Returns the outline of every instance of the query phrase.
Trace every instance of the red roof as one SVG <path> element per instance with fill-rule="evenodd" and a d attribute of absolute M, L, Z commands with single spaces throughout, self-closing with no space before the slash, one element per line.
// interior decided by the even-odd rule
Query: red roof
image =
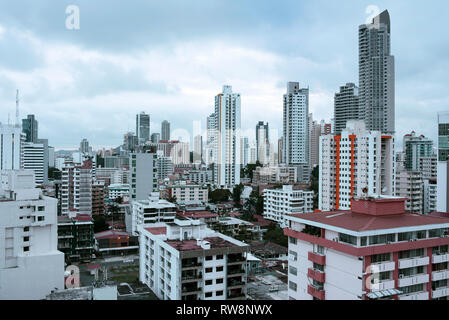
<path fill-rule="evenodd" d="M 151 227 L 149 228 L 145 228 L 145 230 L 146 230 L 151 233 L 151 234 L 156 235 L 166 234 L 166 227 Z"/>
<path fill-rule="evenodd" d="M 295 214 L 291 216 L 323 224 L 359 232 L 363 231 L 387 229 L 416 226 L 422 226 L 436 224 L 449 223 L 449 218 L 445 218 L 419 214 L 408 213 L 388 215 L 378 216 L 347 211 L 331 211 L 333 212 L 313 213 Z"/>
<path fill-rule="evenodd" d="M 258 226 L 263 227 L 269 226 L 272 222 L 268 220 L 267 220 L 261 215 L 254 215 L 252 216 L 258 220 L 256 222 L 252 222 L 253 224 Z"/>
<path fill-rule="evenodd" d="M 129 237 L 129 235 L 127 232 L 115 230 L 108 230 L 103 232 L 95 233 L 94 235 L 96 239 L 113 239 L 121 237 Z"/>
<path fill-rule="evenodd" d="M 449 218 L 449 212 L 433 212 L 428 214 L 431 216 L 438 217 Z"/>
<path fill-rule="evenodd" d="M 211 218 L 218 217 L 218 214 L 205 210 L 200 210 L 202 211 L 195 211 L 181 212 L 177 212 L 177 215 L 183 217 L 189 217 L 194 219 L 207 218 Z"/>
<path fill-rule="evenodd" d="M 203 248 L 202 247 L 197 245 L 197 240 L 185 240 L 183 241 L 167 241 L 166 243 L 168 244 L 179 251 L 184 251 L 203 250 Z M 231 247 L 235 247 L 236 245 L 226 240 L 219 237 L 210 237 L 208 238 L 204 238 L 203 241 L 207 241 L 210 243 L 210 247 L 211 249 L 220 248 Z"/>

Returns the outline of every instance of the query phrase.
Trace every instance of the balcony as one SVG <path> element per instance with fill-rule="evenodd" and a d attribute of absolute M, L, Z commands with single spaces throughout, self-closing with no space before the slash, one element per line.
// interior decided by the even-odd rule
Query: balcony
<path fill-rule="evenodd" d="M 234 256 L 228 255 L 227 263 L 228 265 L 237 264 L 241 264 L 246 262 L 246 258 L 240 255 L 238 256 Z"/>
<path fill-rule="evenodd" d="M 441 287 L 443 288 L 438 288 L 432 291 L 432 298 L 437 299 L 435 298 L 439 298 L 449 296 L 449 287 Z"/>
<path fill-rule="evenodd" d="M 372 271 L 377 273 L 380 272 L 392 271 L 395 270 L 395 262 L 393 261 L 389 262 L 387 262 L 373 263 L 371 265 Z"/>
<path fill-rule="evenodd" d="M 227 283 L 227 288 L 230 289 L 234 289 L 238 288 L 243 287 L 247 284 L 241 279 L 229 279 Z"/>
<path fill-rule="evenodd" d="M 372 283 L 370 289 L 374 291 L 374 290 L 377 291 L 383 290 L 394 289 L 395 287 L 395 281 L 393 280 L 380 280 L 382 281 Z"/>
<path fill-rule="evenodd" d="M 428 265 L 430 260 L 428 256 L 424 257 L 419 257 L 403 259 L 399 260 L 399 269 L 409 268 L 413 267 L 422 266 Z"/>
<path fill-rule="evenodd" d="M 315 286 L 309 285 L 307 290 L 308 294 L 309 294 L 316 298 L 320 300 L 325 300 L 325 292 L 323 289 L 314 287 Z"/>
<path fill-rule="evenodd" d="M 326 259 L 327 258 L 323 255 L 311 252 L 309 252 L 308 255 L 308 260 L 318 264 L 321 265 L 325 265 Z"/>
<path fill-rule="evenodd" d="M 421 292 L 399 295 L 399 300 L 429 300 L 429 292 L 425 291 L 421 291 Z"/>
<path fill-rule="evenodd" d="M 445 253 L 447 254 L 436 254 L 432 256 L 432 263 L 436 263 L 449 262 L 449 253 Z"/>
<path fill-rule="evenodd" d="M 182 269 L 185 269 L 198 268 L 202 267 L 202 262 L 198 262 L 200 261 L 196 262 L 183 262 L 182 265 Z"/>
<path fill-rule="evenodd" d="M 234 269 L 229 268 L 227 272 L 228 276 L 233 276 L 242 275 L 246 274 L 245 270 L 242 268 L 232 268 Z"/>
<path fill-rule="evenodd" d="M 404 287 L 414 285 L 421 284 L 429 282 L 429 274 L 418 274 L 420 275 L 415 275 L 403 278 L 399 277 L 398 284 L 399 287 Z"/>
<path fill-rule="evenodd" d="M 229 291 L 228 290 L 227 299 L 228 300 L 243 300 L 247 297 L 242 289 L 234 289 Z"/>
<path fill-rule="evenodd" d="M 198 273 L 200 274 L 183 275 L 180 282 L 185 283 L 197 282 L 202 280 L 202 273 Z"/>
<path fill-rule="evenodd" d="M 202 290 L 200 286 L 183 286 L 182 289 L 182 295 L 189 295 L 195 293 L 201 293 Z"/>
<path fill-rule="evenodd" d="M 325 273 L 315 269 L 309 268 L 308 271 L 308 277 L 317 281 L 324 283 L 325 281 Z"/>
<path fill-rule="evenodd" d="M 436 271 L 432 272 L 432 281 L 437 281 L 442 280 L 449 279 L 449 270 L 444 270 L 440 271 Z"/>

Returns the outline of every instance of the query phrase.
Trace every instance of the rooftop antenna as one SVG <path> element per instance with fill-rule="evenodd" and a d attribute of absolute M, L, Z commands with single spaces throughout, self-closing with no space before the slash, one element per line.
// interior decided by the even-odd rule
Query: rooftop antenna
<path fill-rule="evenodd" d="M 17 88 L 16 97 L 16 123 L 16 127 L 19 127 L 19 91 Z"/>

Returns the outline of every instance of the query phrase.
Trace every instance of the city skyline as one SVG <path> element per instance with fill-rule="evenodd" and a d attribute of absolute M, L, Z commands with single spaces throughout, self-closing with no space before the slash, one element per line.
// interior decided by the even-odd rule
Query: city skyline
<path fill-rule="evenodd" d="M 151 29 L 151 37 L 142 42 L 140 31 L 128 24 L 93 20 L 89 10 L 95 13 L 97 9 L 86 2 L 79 3 L 81 20 L 80 30 L 66 30 L 64 24 L 65 4 L 48 7 L 44 3 L 30 4 L 21 12 L 20 20 L 14 4 L 0 10 L 0 48 L 8 48 L 1 51 L 0 73 L 3 77 L 0 93 L 0 101 L 3 111 L 0 121 L 7 124 L 8 114 L 13 118 L 15 105 L 15 89 L 21 90 L 20 118 L 33 113 L 40 123 L 40 134 L 58 149 L 76 148 L 82 138 L 87 138 L 95 148 L 114 147 L 122 142 L 123 134 L 134 128 L 135 115 L 144 110 L 151 118 L 151 133 L 160 132 L 161 121 L 169 118 L 174 132 L 178 128 L 190 131 L 193 138 L 193 121 L 200 121 L 203 133 L 206 128 L 206 118 L 213 103 L 213 98 L 223 85 L 231 85 L 242 97 L 242 130 L 250 130 L 260 121 L 270 122 L 270 131 L 278 131 L 278 137 L 282 136 L 282 97 L 287 81 L 298 81 L 301 87 L 310 87 L 310 111 L 316 120 L 330 120 L 333 116 L 333 98 L 339 87 L 350 81 L 358 85 L 358 68 L 357 29 L 370 15 L 365 10 L 372 3 L 362 2 L 339 5 L 327 2 L 324 7 L 285 2 L 278 4 L 263 2 L 254 10 L 265 18 L 266 24 L 251 25 L 252 18 L 246 20 L 241 18 L 250 8 L 240 6 L 232 27 L 220 20 L 212 30 L 192 33 L 191 28 L 201 29 L 214 23 L 207 18 L 208 12 L 219 8 L 228 12 L 237 12 L 233 5 L 224 6 L 219 2 L 212 3 L 204 9 L 203 17 L 186 32 L 182 32 L 183 22 L 152 20 L 145 26 Z M 440 30 L 428 16 L 446 3 L 430 8 L 423 8 L 403 2 L 388 3 L 380 1 L 376 4 L 381 11 L 388 9 L 392 18 L 392 50 L 396 59 L 396 134 L 398 138 L 413 130 L 435 141 L 438 133 L 433 128 L 437 112 L 446 108 L 449 97 L 444 88 L 443 71 L 448 59 L 438 52 L 444 52 L 443 44 L 438 41 Z M 135 11 L 169 14 L 155 4 L 141 4 L 119 10 L 125 15 Z M 106 24 L 120 40 L 121 46 L 106 41 L 101 37 Z M 32 12 L 49 15 L 49 19 L 24 19 Z M 419 31 L 434 36 L 416 40 L 413 35 L 419 24 Z M 108 4 L 113 17 L 119 18 L 118 7 Z M 297 15 L 285 12 L 286 5 L 297 7 Z M 158 37 L 152 27 L 167 24 Z M 172 15 L 188 8 L 181 2 Z M 257 111 L 260 107 L 265 111 L 262 118 Z M 125 41 L 126 34 L 136 34 Z M 403 147 L 399 138 L 397 151 Z M 429 67 L 428 62 L 441 67 Z M 281 21 L 281 10 L 286 19 Z M 344 39 L 335 36 L 345 34 Z"/>

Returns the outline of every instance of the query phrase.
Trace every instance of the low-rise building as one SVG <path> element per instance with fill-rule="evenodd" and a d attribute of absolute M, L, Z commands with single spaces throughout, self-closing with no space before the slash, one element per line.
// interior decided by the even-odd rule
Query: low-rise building
<path fill-rule="evenodd" d="M 149 195 L 148 200 L 141 200 L 132 202 L 132 206 L 131 217 L 126 222 L 126 231 L 133 235 L 138 235 L 138 225 L 146 225 L 159 222 L 171 222 L 175 219 L 176 213 L 176 205 L 165 200 L 159 198 L 159 192 L 154 192 Z"/>
<path fill-rule="evenodd" d="M 108 199 L 110 200 L 114 200 L 120 197 L 122 198 L 129 197 L 129 184 L 110 184 L 108 188 Z"/>
<path fill-rule="evenodd" d="M 58 216 L 57 224 L 58 226 L 58 249 L 65 254 L 65 260 L 71 262 L 78 261 L 91 261 L 94 250 L 94 224 L 91 217 L 88 215 L 83 215 L 79 214 L 71 218 L 67 216 Z"/>
<path fill-rule="evenodd" d="M 139 248 L 138 243 L 137 237 L 130 236 L 127 232 L 116 230 L 108 230 L 103 232 L 95 233 L 94 235 L 96 243 L 95 244 L 96 249 L 102 256 L 109 255 L 123 255 L 136 254 Z"/>
<path fill-rule="evenodd" d="M 176 220 L 170 223 L 160 223 L 149 226 L 139 226 L 140 258 L 140 281 L 148 285 L 159 299 L 169 300 L 241 300 L 246 298 L 246 254 L 249 248 L 246 244 L 209 229 L 205 224 L 197 220 Z"/>
<path fill-rule="evenodd" d="M 405 211 L 405 199 L 396 197 L 353 198 L 350 211 L 337 211 L 292 215 L 288 217 L 288 226 L 284 232 L 289 238 L 289 275 L 289 297 L 293 300 L 366 300 L 375 299 L 420 300 L 439 299 L 446 300 L 449 295 L 449 288 L 448 284 L 449 272 L 448 264 L 449 260 L 449 218 L 411 213 Z"/>
<path fill-rule="evenodd" d="M 275 221 L 282 227 L 286 225 L 286 215 L 291 214 L 305 213 L 313 211 L 313 199 L 314 191 L 296 190 L 290 185 L 285 185 L 280 189 L 264 189 L 264 217 L 269 220 Z"/>
<path fill-rule="evenodd" d="M 181 184 L 173 185 L 168 187 L 168 196 L 176 198 L 176 201 L 185 202 L 208 202 L 208 189 L 206 186 L 190 184 L 182 183 Z"/>

